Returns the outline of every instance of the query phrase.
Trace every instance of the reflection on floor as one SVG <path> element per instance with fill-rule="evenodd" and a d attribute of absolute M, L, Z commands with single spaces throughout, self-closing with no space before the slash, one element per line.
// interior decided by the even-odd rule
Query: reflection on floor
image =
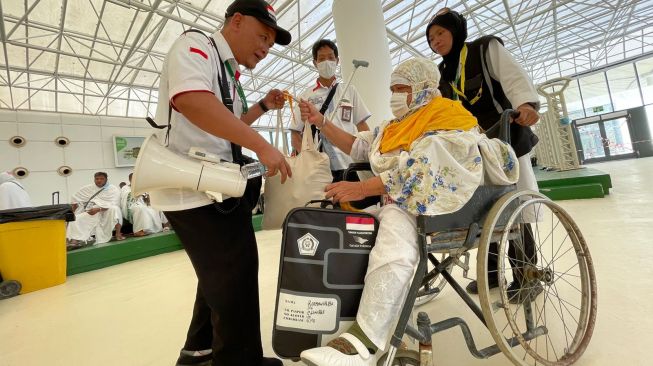
<path fill-rule="evenodd" d="M 196 282 L 193 270 L 185 254 L 178 251 L 69 277 L 66 284 L 0 302 L 0 366 L 73 365 L 116 366 L 172 365 L 183 341 L 192 306 Z M 611 175 L 614 187 L 605 199 L 558 201 L 575 219 L 589 243 L 598 277 L 598 319 L 593 339 L 586 353 L 576 365 L 650 365 L 648 348 L 653 335 L 653 296 L 650 291 L 653 286 L 653 251 L 650 245 L 653 229 L 653 191 L 650 187 L 653 177 L 653 157 L 592 165 Z M 281 231 L 257 232 L 260 251 L 261 312 L 263 339 L 266 354 L 272 354 L 270 345 Z M 466 349 L 461 333 L 456 329 L 434 336 L 434 352 L 437 365 L 475 365 L 496 366 L 509 364 L 503 355 L 498 355 L 488 360 L 475 360 Z M 490 344 L 491 338 L 469 311 L 461 307 L 461 302 L 449 287 L 434 301 L 424 306 L 434 320 L 461 315 L 472 327 L 478 346 L 484 347 Z M 454 276 L 461 278 L 459 269 Z"/>

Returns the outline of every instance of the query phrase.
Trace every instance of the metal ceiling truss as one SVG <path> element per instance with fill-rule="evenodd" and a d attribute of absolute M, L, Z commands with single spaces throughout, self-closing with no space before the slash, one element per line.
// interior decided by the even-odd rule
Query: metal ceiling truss
<path fill-rule="evenodd" d="M 86 114 L 142 116 L 154 112 L 158 97 L 159 75 L 167 49 L 180 31 L 193 28 L 212 34 L 224 23 L 223 12 L 229 0 L 16 0 L 15 3 L 0 1 L 0 108 L 63 111 L 75 110 Z M 488 33 L 502 37 L 507 48 L 538 83 L 561 76 L 583 73 L 628 59 L 649 56 L 653 50 L 653 0 L 457 0 L 382 0 L 392 64 L 395 65 L 409 57 L 427 57 L 438 61 L 426 43 L 424 32 L 426 25 L 437 10 L 446 6 L 462 12 L 468 18 L 469 40 Z M 314 83 L 315 74 L 310 46 L 307 41 L 335 35 L 331 10 L 332 0 L 272 0 L 281 24 L 293 33 L 293 41 L 288 47 L 275 47 L 254 71 L 246 72 L 242 81 L 249 101 L 254 103 L 270 88 L 289 89 L 295 96 Z M 81 16 L 93 23 L 91 29 L 82 32 L 72 23 Z M 269 115 L 257 123 L 260 128 L 271 128 L 276 122 L 276 116 Z M 115 31 L 115 17 L 118 10 L 123 17 L 126 30 Z M 55 7 L 44 17 L 43 6 Z M 69 109 L 63 101 L 81 104 Z M 88 9 L 84 15 L 73 12 L 81 8 Z M 291 116 L 286 109 L 283 117 L 286 122 Z"/>

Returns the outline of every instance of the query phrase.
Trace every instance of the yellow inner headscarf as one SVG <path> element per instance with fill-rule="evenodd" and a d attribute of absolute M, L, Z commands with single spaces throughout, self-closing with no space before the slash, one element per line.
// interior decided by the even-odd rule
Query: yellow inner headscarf
<path fill-rule="evenodd" d="M 386 153 L 400 148 L 408 152 L 412 143 L 427 132 L 441 130 L 461 130 L 466 131 L 472 129 L 478 125 L 477 119 L 468 111 L 465 109 L 460 101 L 454 101 L 440 96 L 436 96 L 427 104 L 397 123 L 393 123 L 387 126 L 384 130 L 380 148 L 380 153 Z"/>

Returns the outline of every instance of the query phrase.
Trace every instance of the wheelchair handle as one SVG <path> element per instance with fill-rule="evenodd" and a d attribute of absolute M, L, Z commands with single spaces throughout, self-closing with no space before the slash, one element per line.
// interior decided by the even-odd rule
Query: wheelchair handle
<path fill-rule="evenodd" d="M 498 138 L 508 144 L 512 143 L 511 142 L 510 135 L 510 123 L 520 116 L 520 112 L 512 109 L 505 109 L 502 113 L 499 121 L 496 123 L 485 132 L 486 136 L 493 138 Z"/>

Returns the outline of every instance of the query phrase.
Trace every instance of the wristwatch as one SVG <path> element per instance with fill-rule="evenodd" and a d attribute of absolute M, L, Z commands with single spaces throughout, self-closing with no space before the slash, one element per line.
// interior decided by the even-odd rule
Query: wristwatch
<path fill-rule="evenodd" d="M 269 109 L 265 104 L 263 101 L 264 100 L 259 100 L 257 104 L 258 104 L 264 113 L 268 112 L 269 110 Z"/>

